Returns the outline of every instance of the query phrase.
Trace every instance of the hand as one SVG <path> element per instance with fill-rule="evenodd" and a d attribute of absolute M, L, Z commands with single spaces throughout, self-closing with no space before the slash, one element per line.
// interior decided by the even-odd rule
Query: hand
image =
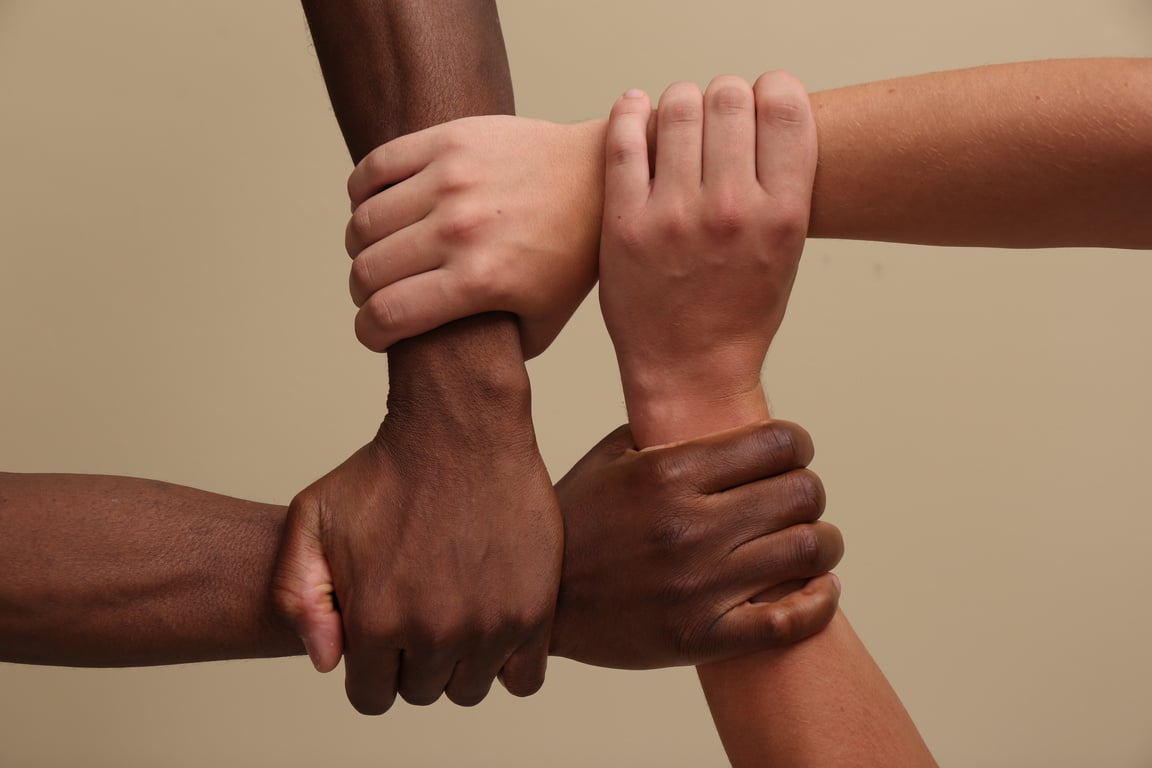
<path fill-rule="evenodd" d="M 836 527 L 818 520 L 824 508 L 823 488 L 817 475 L 804 468 L 813 455 L 808 433 L 795 424 L 775 420 L 667 448 L 635 452 L 628 428 L 619 428 L 589 452 L 556 486 L 565 519 L 565 556 L 551 652 L 597 666 L 635 669 L 704 663 L 795 642 L 824 629 L 836 611 L 840 586 L 829 572 L 843 556 L 843 542 Z M 748 602 L 768 589 L 774 602 Z"/>
<path fill-rule="evenodd" d="M 357 308 L 356 335 L 365 346 L 377 351 L 455 319 L 490 311 L 507 311 L 518 315 L 525 359 L 534 357 L 546 349 L 595 283 L 602 194 L 602 122 L 567 126 L 505 115 L 464 118 L 396 139 L 376 149 L 360 162 L 349 178 L 348 189 L 354 211 L 347 229 L 346 248 L 353 260 L 349 287 Z"/>
<path fill-rule="evenodd" d="M 345 653 L 347 697 L 362 714 L 380 714 L 390 707 L 397 692 L 411 704 L 431 704 L 444 691 L 453 702 L 470 706 L 484 698 L 498 672 L 510 692 L 529 696 L 543 681 L 562 551 L 562 524 L 555 498 L 531 431 L 489 439 L 473 415 L 467 431 L 440 417 L 429 417 L 390 400 L 390 410 L 376 438 L 292 500 L 278 558 L 273 597 L 278 610 L 302 638 L 317 669 L 330 671 Z"/>
<path fill-rule="evenodd" d="M 804 243 L 816 160 L 815 126 L 804 89 L 787 75 L 772 73 L 759 78 L 754 89 L 737 77 L 716 78 L 703 96 L 694 84 L 672 85 L 662 95 L 656 118 L 657 147 L 654 174 L 650 174 L 647 128 L 652 110 L 646 96 L 636 90 L 625 95 L 613 107 L 606 142 L 605 205 L 600 256 L 600 301 L 605 322 L 615 346 L 632 424 L 675 421 L 679 410 L 698 413 L 710 404 L 740 418 L 739 401 L 748 400 L 750 415 L 761 410 L 760 371 L 770 343 L 782 321 Z M 638 420 L 631 410 L 634 404 L 662 412 L 659 417 Z"/>

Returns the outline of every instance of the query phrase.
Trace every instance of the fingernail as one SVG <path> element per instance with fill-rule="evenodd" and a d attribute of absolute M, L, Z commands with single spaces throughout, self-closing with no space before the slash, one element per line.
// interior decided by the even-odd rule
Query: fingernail
<path fill-rule="evenodd" d="M 627 99 L 632 99 L 643 98 L 645 95 L 644 91 L 639 89 L 633 88 L 626 91 L 623 96 Z"/>
<path fill-rule="evenodd" d="M 840 581 L 836 574 L 833 573 L 831 574 L 834 585 L 838 595 L 842 592 L 842 586 Z"/>

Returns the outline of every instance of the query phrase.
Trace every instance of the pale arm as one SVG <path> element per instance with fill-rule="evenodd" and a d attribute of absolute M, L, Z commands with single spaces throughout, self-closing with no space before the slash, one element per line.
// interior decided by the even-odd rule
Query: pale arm
<path fill-rule="evenodd" d="M 813 192 L 810 236 L 953 245 L 1013 247 L 1087 246 L 1152 248 L 1152 86 L 1152 59 L 1090 59 L 1003 64 L 847 87 L 812 95 L 820 141 L 818 168 Z M 603 148 L 605 123 L 597 120 L 574 127 L 510 118 L 478 118 L 455 122 L 402 139 L 356 169 L 350 182 L 364 201 L 353 220 L 348 251 L 357 258 L 352 273 L 353 297 L 362 310 L 357 330 L 362 341 L 376 350 L 453 318 L 495 308 L 519 316 L 528 355 L 542 352 L 596 280 L 594 235 L 599 228 L 599 211 L 587 212 L 588 202 L 599 200 L 601 178 L 587 167 Z M 381 318 L 380 304 L 405 309 Z M 410 211 L 428 212 L 416 227 Z M 464 244 L 456 236 L 463 230 L 473 234 Z"/>

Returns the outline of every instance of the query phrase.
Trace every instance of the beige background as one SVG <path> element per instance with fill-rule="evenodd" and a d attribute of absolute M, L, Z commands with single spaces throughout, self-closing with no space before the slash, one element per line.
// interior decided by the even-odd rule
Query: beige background
<path fill-rule="evenodd" d="M 347 162 L 298 7 L 291 2 L 76 2 L 0 2 L 0 326 L 3 342 L 0 465 L 8 470 L 101 472 L 156 477 L 245 497 L 282 502 L 366 440 L 383 411 L 384 361 L 358 348 L 352 335 L 342 240 Z M 790 315 L 765 372 L 777 413 L 811 429 L 830 496 L 829 515 L 847 534 L 844 605 L 944 764 L 955 766 L 1152 766 L 1152 610 L 1150 606 L 1152 375 L 1152 264 L 1144 254 L 1084 250 L 1038 253 L 950 250 L 818 241 L 809 246 Z M 479 709 L 399 707 L 381 719 L 361 718 L 344 701 L 340 675 L 319 676 L 301 659 L 148 670 L 78 671 L 0 665 L 0 766 L 404 765 L 529 766 L 544 765 L 717 766 L 723 759 L 691 672 L 618 673 L 554 661 L 546 691 L 524 702 L 499 694 Z M 501 5 L 521 113 L 562 120 L 602 116 L 617 93 L 636 84 L 656 94 L 670 81 L 787 67 L 813 90 L 920 71 L 1041 57 L 1152 54 L 1152 4 L 1145 0 L 968 0 L 964 2 L 521 2 Z M 548 354 L 532 364 L 540 442 L 556 475 L 624 417 L 611 351 L 592 300 Z"/>

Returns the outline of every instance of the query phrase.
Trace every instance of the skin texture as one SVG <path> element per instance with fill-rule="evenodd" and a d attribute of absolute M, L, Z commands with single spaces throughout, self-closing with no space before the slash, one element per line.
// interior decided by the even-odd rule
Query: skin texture
<path fill-rule="evenodd" d="M 497 673 L 511 693 L 528 696 L 542 685 L 561 565 L 563 527 L 557 502 L 535 443 L 530 410 L 530 392 L 514 318 L 491 314 L 454 323 L 395 347 L 388 356 L 388 412 L 373 441 L 299 495 L 291 505 L 272 592 L 279 611 L 304 639 L 316 668 L 330 671 L 345 653 L 348 698 L 361 713 L 378 714 L 389 709 L 397 693 L 413 704 L 429 704 L 445 692 L 457 703 L 472 704 L 483 698 Z M 319 0 L 303 3 L 332 103 L 354 160 L 359 160 L 370 148 L 404 133 L 462 116 L 513 111 L 512 91 L 495 4 L 478 0 L 427 3 L 416 0 L 357 0 L 336 4 Z"/>
<path fill-rule="evenodd" d="M 703 96 L 691 83 L 672 86 L 661 98 L 654 172 L 650 177 L 647 131 L 652 108 L 644 95 L 625 95 L 613 108 L 606 145 L 605 202 L 600 260 L 604 316 L 616 346 L 630 419 L 639 446 L 676 440 L 769 414 L 760 382 L 750 389 L 744 384 L 750 370 L 757 373 L 783 313 L 807 228 L 807 205 L 816 168 L 816 127 L 804 89 L 787 75 L 770 73 L 758 79 L 754 90 L 737 78 L 716 78 Z M 826 630 L 792 647 L 699 667 L 700 679 L 725 749 L 734 766 L 935 765 L 910 718 L 841 613 Z M 684 323 L 718 335 L 706 338 L 717 364 L 700 369 L 690 360 L 700 349 L 683 343 L 662 312 L 662 306 L 680 307 Z M 626 313 L 612 297 L 633 297 Z M 664 383 L 655 390 L 646 382 L 657 377 Z M 710 392 L 735 393 L 718 401 Z M 666 393 L 676 393 L 670 408 Z"/>
<path fill-rule="evenodd" d="M 812 456 L 811 438 L 797 425 L 779 421 L 759 423 L 697 441 L 650 451 L 635 451 L 631 431 L 621 427 L 603 440 L 557 484 L 566 522 L 566 549 L 552 653 L 599 666 L 635 669 L 680 665 L 739 655 L 738 649 L 773 647 L 793 643 L 822 629 L 835 613 L 839 591 L 826 573 L 839 561 L 844 547 L 837 528 L 818 520 L 825 505 L 820 478 L 805 468 Z M 769 602 L 748 602 L 764 593 Z"/>
<path fill-rule="evenodd" d="M 557 486 L 567 529 L 563 576 L 551 653 L 592 664 L 631 669 L 696 663 L 799 640 L 821 629 L 835 613 L 838 594 L 826 580 L 816 579 L 799 592 L 789 585 L 824 573 L 838 563 L 844 548 L 837 528 L 818 520 L 824 506 L 820 481 L 803 467 L 811 457 L 811 440 L 799 426 L 774 421 L 662 450 L 636 452 L 627 428 L 617 429 L 589 452 Z M 107 476 L 0 473 L 0 557 L 7 577 L 0 582 L 0 661 L 73 666 L 133 666 L 303 654 L 301 640 L 275 615 L 269 596 L 278 534 L 288 510 L 156 481 Z M 746 608 L 747 596 L 766 590 L 788 594 L 778 602 Z"/>
<path fill-rule="evenodd" d="M 808 236 L 950 245 L 1013 247 L 1094 246 L 1152 249 L 1152 59 L 1094 59 L 1018 63 L 930 74 L 832 90 L 811 96 L 820 141 Z M 568 244 L 586 244 L 599 225 L 599 213 L 573 216 L 601 196 L 601 182 L 580 165 L 591 147 L 599 157 L 605 129 L 602 121 L 572 127 L 522 120 L 476 118 L 462 120 L 397 140 L 375 151 L 355 170 L 350 183 L 363 198 L 350 223 L 351 286 L 358 307 L 357 332 L 362 342 L 376 350 L 451 319 L 497 308 L 518 314 L 527 355 L 540 354 L 594 282 L 595 248 L 563 248 Z"/>

